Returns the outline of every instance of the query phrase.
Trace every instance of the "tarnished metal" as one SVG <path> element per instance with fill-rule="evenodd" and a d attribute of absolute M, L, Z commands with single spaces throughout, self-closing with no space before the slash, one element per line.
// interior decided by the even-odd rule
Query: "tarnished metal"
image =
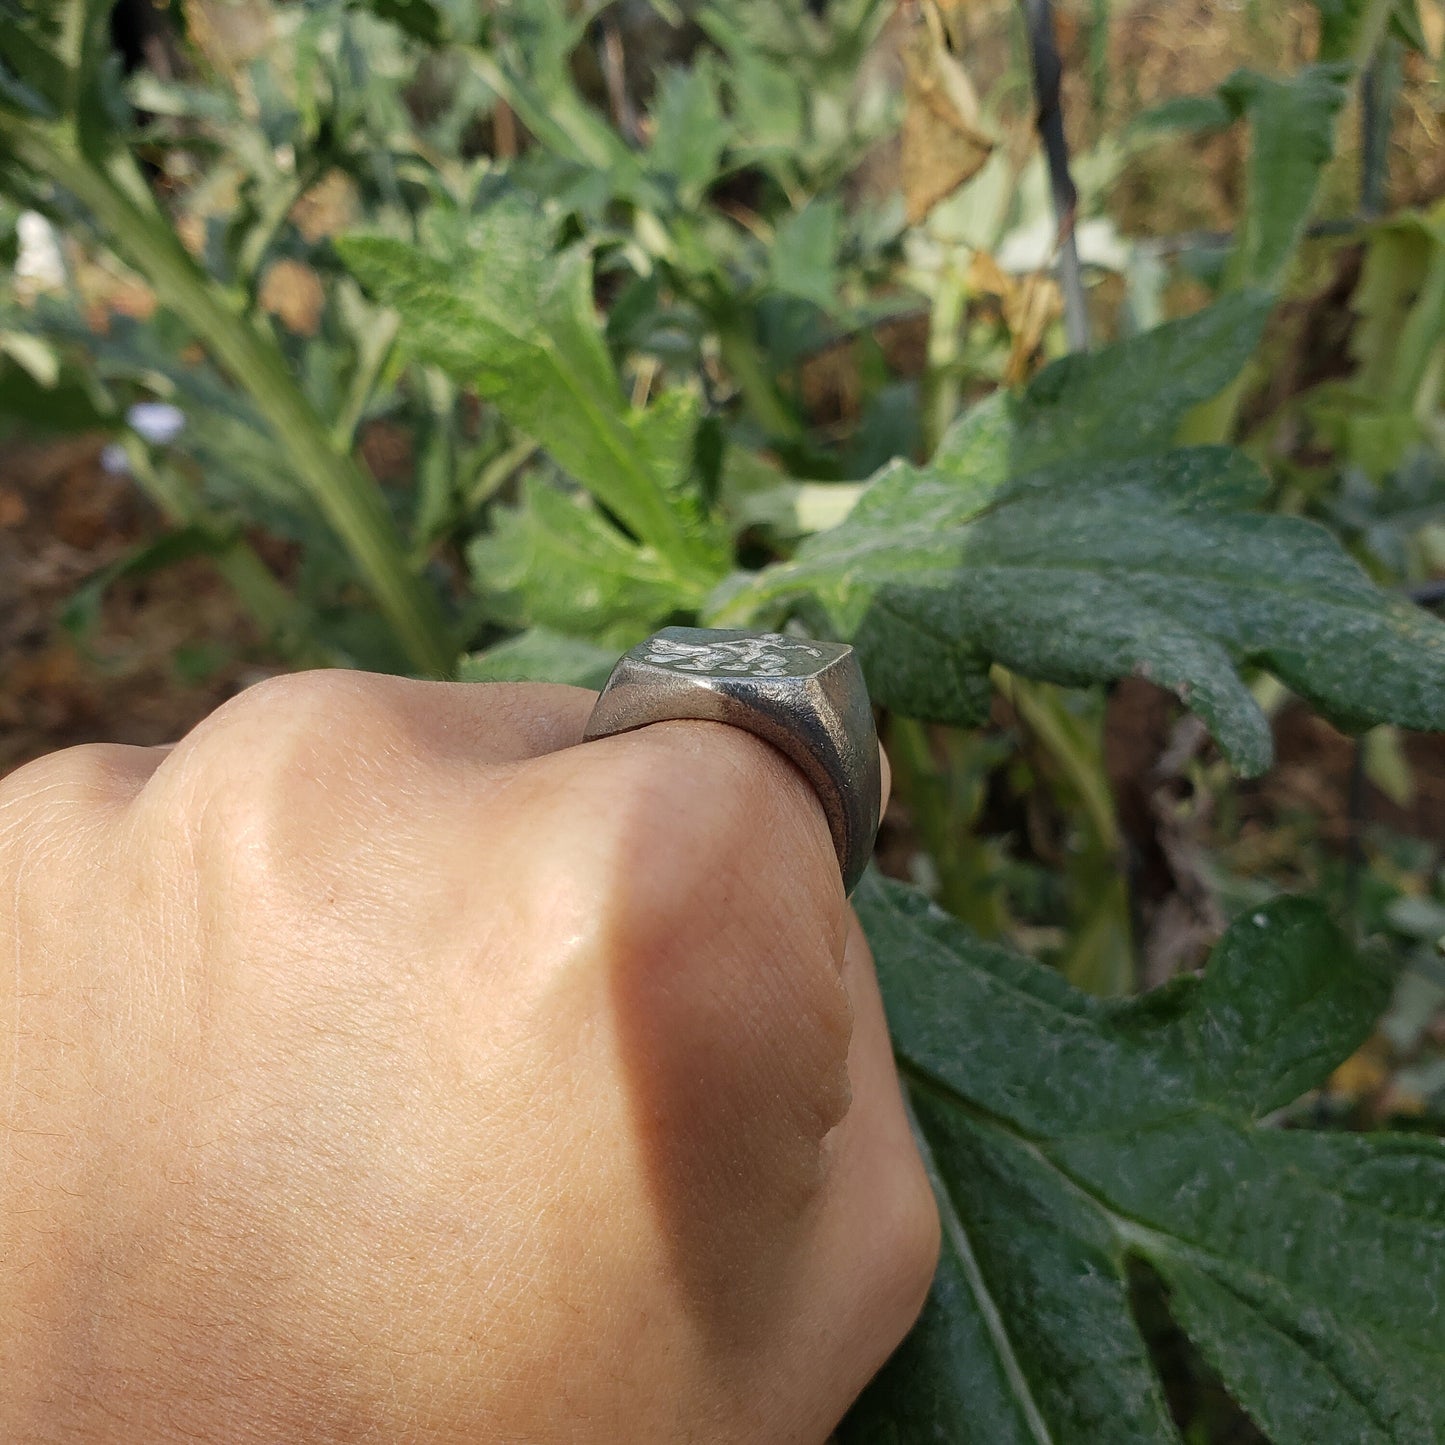
<path fill-rule="evenodd" d="M 817 792 L 830 828 L 846 891 L 851 893 L 866 867 L 878 829 L 881 787 L 878 743 L 865 683 L 851 646 L 760 632 L 672 627 L 661 630 L 626 654 L 616 665 L 589 719 L 584 738 L 591 740 L 667 720 L 708 720 L 746 729 L 784 753 L 803 773 Z"/>

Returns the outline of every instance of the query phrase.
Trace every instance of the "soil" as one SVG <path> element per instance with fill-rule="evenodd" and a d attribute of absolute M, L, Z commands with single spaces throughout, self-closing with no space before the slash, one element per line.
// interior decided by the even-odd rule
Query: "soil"
<path fill-rule="evenodd" d="M 100 440 L 81 438 L 43 444 L 9 442 L 0 447 L 0 775 L 54 749 L 100 740 L 146 745 L 173 741 L 241 687 L 281 668 L 281 659 L 265 655 L 245 614 L 204 557 L 191 558 L 137 579 L 120 579 L 106 591 L 96 626 L 78 637 L 62 620 L 67 605 L 88 579 L 164 533 L 164 525 L 128 478 L 102 468 Z"/>

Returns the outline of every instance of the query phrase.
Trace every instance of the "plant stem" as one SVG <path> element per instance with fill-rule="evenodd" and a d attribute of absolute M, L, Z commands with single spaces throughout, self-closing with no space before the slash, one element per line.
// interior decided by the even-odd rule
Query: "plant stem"
<path fill-rule="evenodd" d="M 948 255 L 940 271 L 931 307 L 928 341 L 928 367 L 923 387 L 922 425 L 925 456 L 932 456 L 959 410 L 959 385 L 957 366 L 960 350 L 960 331 L 968 290 L 964 273 L 953 255 Z"/>
<path fill-rule="evenodd" d="M 414 667 L 426 674 L 446 676 L 455 668 L 456 653 L 437 595 L 407 567 L 405 551 L 378 484 L 348 456 L 334 449 L 327 427 L 298 388 L 276 346 L 223 300 L 183 247 L 159 211 L 148 212 L 76 151 L 67 137 L 50 127 L 0 120 L 0 129 L 18 158 L 67 189 L 89 209 L 117 248 L 203 341 L 236 383 L 245 389 L 276 434 L 300 479 L 344 544 Z"/>
<path fill-rule="evenodd" d="M 799 439 L 803 434 L 803 429 L 762 364 L 755 339 L 745 327 L 739 313 L 713 308 L 712 316 L 722 361 L 735 382 L 749 412 L 770 438 Z"/>
<path fill-rule="evenodd" d="M 1114 805 L 1103 766 L 1102 747 L 1085 741 L 1080 728 L 1061 708 L 1057 696 L 996 666 L 993 670 L 994 684 L 1011 697 L 1019 716 L 1059 766 L 1079 798 L 1096 846 L 1109 855 L 1119 855 L 1122 842 Z"/>

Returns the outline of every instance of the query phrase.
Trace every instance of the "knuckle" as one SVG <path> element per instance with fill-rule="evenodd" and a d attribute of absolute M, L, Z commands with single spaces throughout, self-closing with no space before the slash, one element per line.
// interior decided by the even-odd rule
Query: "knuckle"
<path fill-rule="evenodd" d="M 239 694 L 206 719 L 173 750 L 147 789 L 147 803 L 204 850 L 224 854 L 234 868 L 245 860 L 270 870 L 304 849 L 305 838 L 361 818 L 377 791 L 377 777 L 403 749 L 398 722 L 375 678 L 339 671 L 306 672 L 269 678 Z"/>
<path fill-rule="evenodd" d="M 107 744 L 86 744 L 55 752 L 24 765 L 0 781 L 0 833 L 48 815 L 71 814 L 75 809 L 122 804 L 135 793 L 133 751 Z"/>

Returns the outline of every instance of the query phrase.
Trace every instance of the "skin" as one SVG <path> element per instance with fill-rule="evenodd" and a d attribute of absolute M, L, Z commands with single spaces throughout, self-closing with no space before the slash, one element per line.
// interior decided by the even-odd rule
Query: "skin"
<path fill-rule="evenodd" d="M 171 749 L 80 747 L 28 765 L 0 784 L 0 1439 L 30 1442 L 638 1442 L 821 1442 L 920 1311 L 939 1247 L 935 1206 L 907 1128 L 869 952 L 844 897 L 820 804 L 790 763 L 746 733 L 709 723 L 669 723 L 577 747 L 593 693 L 532 685 L 456 686 L 329 671 L 277 679 L 246 691 Z"/>

